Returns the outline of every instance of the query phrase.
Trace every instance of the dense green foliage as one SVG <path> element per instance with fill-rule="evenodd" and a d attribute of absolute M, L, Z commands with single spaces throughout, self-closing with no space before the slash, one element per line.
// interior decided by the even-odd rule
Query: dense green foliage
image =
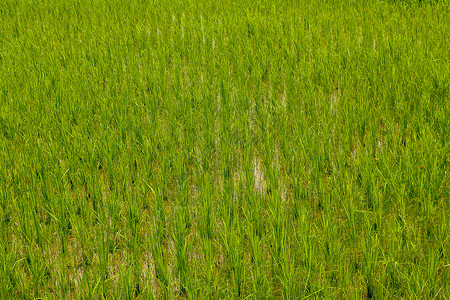
<path fill-rule="evenodd" d="M 444 1 L 360 1 L 192 0 L 174 1 L 130 0 L 1 0 L 0 11 L 0 299 L 11 298 L 207 298 L 413 298 L 450 298 L 449 122 L 450 56 L 449 5 Z"/>

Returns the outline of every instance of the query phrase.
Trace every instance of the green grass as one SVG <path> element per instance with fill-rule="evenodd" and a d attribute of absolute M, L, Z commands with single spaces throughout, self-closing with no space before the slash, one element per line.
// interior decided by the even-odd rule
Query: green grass
<path fill-rule="evenodd" d="M 0 11 L 0 298 L 84 298 L 88 299 L 171 298 L 313 299 L 320 298 L 450 299 L 450 183 L 449 179 L 450 51 L 449 4 L 445 1 L 376 1 L 178 0 L 174 1 L 120 0 L 1 0 Z"/>

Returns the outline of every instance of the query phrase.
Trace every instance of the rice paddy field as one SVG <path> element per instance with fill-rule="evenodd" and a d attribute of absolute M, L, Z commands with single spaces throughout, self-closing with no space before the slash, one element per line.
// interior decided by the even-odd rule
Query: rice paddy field
<path fill-rule="evenodd" d="M 175 0 L 171 1 L 141 0 L 1 0 L 0 9 L 0 299 L 152 299 L 450 299 L 450 185 L 449 174 L 450 10 L 448 1 Z"/>

